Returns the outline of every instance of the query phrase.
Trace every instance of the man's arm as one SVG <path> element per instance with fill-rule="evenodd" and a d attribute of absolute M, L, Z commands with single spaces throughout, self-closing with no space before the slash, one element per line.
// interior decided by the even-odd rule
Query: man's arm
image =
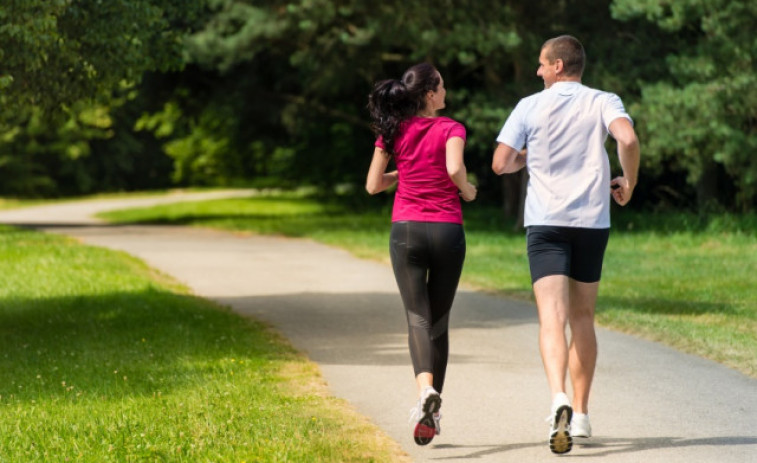
<path fill-rule="evenodd" d="M 507 173 L 514 173 L 526 166 L 526 155 L 525 151 L 519 151 L 503 143 L 499 143 L 493 155 L 492 168 L 495 174 L 500 175 Z"/>
<path fill-rule="evenodd" d="M 630 200 L 638 180 L 638 172 L 640 161 L 640 147 L 638 139 L 631 123 L 627 118 L 617 118 L 609 125 L 609 131 L 617 143 L 617 147 L 618 155 L 621 166 L 623 172 L 623 176 L 614 178 L 611 182 L 611 186 L 618 185 L 612 191 L 612 195 L 616 202 L 621 205 L 627 204 Z"/>

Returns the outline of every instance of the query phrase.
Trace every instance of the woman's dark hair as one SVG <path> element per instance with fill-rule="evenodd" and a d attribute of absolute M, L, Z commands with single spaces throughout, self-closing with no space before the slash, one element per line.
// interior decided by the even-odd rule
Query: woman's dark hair
<path fill-rule="evenodd" d="M 408 69 L 403 75 L 401 80 L 391 79 L 378 82 L 369 96 L 368 108 L 372 119 L 371 127 L 375 134 L 382 137 L 387 152 L 394 155 L 394 142 L 401 123 L 405 120 L 416 114 L 425 107 L 425 96 L 428 91 L 436 91 L 441 81 L 440 75 L 434 66 L 429 63 L 420 63 Z"/>

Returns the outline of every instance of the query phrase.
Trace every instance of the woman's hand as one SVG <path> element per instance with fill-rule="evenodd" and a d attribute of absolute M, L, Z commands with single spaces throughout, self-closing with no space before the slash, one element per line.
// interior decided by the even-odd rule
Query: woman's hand
<path fill-rule="evenodd" d="M 477 194 L 477 190 L 476 186 L 469 182 L 468 181 L 464 188 L 460 190 L 460 195 L 463 200 L 467 202 L 470 202 L 476 199 Z"/>

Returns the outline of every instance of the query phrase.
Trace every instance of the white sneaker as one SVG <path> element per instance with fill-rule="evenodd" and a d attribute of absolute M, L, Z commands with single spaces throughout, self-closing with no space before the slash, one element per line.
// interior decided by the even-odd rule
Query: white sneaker
<path fill-rule="evenodd" d="M 559 454 L 568 453 L 572 448 L 572 439 L 570 431 L 571 427 L 572 409 L 568 397 L 563 393 L 558 393 L 553 400 L 552 407 L 549 440 L 550 450 L 554 453 Z"/>
<path fill-rule="evenodd" d="M 436 436 L 441 434 L 441 430 L 440 421 L 442 416 L 440 412 L 438 412 L 433 414 L 433 418 L 435 426 L 435 432 Z"/>
<path fill-rule="evenodd" d="M 588 438 L 592 436 L 592 431 L 588 414 L 574 413 L 570 425 L 570 432 L 571 436 L 575 437 Z"/>
<path fill-rule="evenodd" d="M 417 405 L 411 409 L 411 414 L 410 418 L 411 424 L 414 424 L 413 431 L 413 437 L 417 445 L 427 445 L 437 433 L 437 420 L 434 415 L 437 414 L 441 405 L 441 398 L 438 392 L 432 387 L 426 387 L 423 391 Z M 439 414 L 439 420 L 442 415 Z"/>

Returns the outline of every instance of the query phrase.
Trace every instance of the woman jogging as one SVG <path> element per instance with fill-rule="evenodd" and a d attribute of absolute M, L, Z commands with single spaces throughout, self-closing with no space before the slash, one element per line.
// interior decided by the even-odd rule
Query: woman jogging
<path fill-rule="evenodd" d="M 411 414 L 414 440 L 419 445 L 427 445 L 440 430 L 440 405 L 448 357 L 448 319 L 462 269 L 466 249 L 460 198 L 473 202 L 477 193 L 476 187 L 468 182 L 463 156 L 466 134 L 463 125 L 449 118 L 437 116 L 437 111 L 444 108 L 446 91 L 442 77 L 432 64 L 422 63 L 409 68 L 399 80 L 385 80 L 378 83 L 370 95 L 368 105 L 377 139 L 366 182 L 366 190 L 372 195 L 398 184 L 394 200 L 390 241 L 390 255 L 395 276 L 407 315 L 409 348 L 417 384 L 419 399 Z M 386 172 L 390 160 L 394 160 L 397 170 Z"/>

